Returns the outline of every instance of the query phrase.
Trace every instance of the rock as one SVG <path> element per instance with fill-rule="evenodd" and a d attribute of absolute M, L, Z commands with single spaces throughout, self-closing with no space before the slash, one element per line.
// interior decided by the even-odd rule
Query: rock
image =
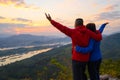
<path fill-rule="evenodd" d="M 109 80 L 110 76 L 107 74 L 103 75 L 100 75 L 100 80 Z"/>
<path fill-rule="evenodd" d="M 100 80 L 120 80 L 120 79 L 116 78 L 112 78 L 110 75 L 106 74 L 104 75 L 100 75 Z"/>

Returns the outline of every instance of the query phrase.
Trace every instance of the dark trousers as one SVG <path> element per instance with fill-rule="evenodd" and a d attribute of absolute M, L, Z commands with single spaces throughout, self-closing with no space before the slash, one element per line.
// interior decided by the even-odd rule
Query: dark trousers
<path fill-rule="evenodd" d="M 88 64 L 88 70 L 90 78 L 90 80 L 100 80 L 99 73 L 100 65 L 101 63 L 101 59 L 100 59 L 96 61 L 89 61 Z"/>
<path fill-rule="evenodd" d="M 73 74 L 73 80 L 87 80 L 87 77 L 85 73 L 85 70 L 87 62 L 83 62 L 72 60 L 72 64 Z"/>

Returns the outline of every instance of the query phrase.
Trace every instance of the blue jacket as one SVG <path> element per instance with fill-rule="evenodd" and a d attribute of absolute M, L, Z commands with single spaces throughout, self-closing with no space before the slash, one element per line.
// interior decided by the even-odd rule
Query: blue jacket
<path fill-rule="evenodd" d="M 84 47 L 76 46 L 76 50 L 77 52 L 81 52 L 81 53 L 85 54 L 89 52 L 91 53 L 90 58 L 89 62 L 90 61 L 96 61 L 102 58 L 102 56 L 100 48 L 100 43 L 102 42 L 98 41 L 93 40 L 95 39 L 90 39 L 90 41 L 88 47 Z M 100 33 L 102 33 L 106 25 L 107 24 L 102 24 L 100 28 L 99 29 Z"/>

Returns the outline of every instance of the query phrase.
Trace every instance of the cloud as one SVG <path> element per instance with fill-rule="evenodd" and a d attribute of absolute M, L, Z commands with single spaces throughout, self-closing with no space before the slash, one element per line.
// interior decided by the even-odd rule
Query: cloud
<path fill-rule="evenodd" d="M 19 27 L 23 28 L 27 25 L 23 24 L 18 24 L 6 23 L 0 23 L 0 31 L 1 29 L 0 33 L 5 33 L 9 34 L 14 33 L 14 30 L 13 29 L 17 27 L 19 28 Z"/>
<path fill-rule="evenodd" d="M 53 27 L 35 27 L 29 26 L 29 27 L 25 25 L 26 26 L 19 24 L 18 23 L 19 27 L 17 26 L 8 24 L 7 26 L 6 26 L 6 24 L 3 24 L 7 27 L 3 27 L 2 27 L 1 31 L 2 29 L 1 33 L 14 34 L 48 34 L 46 35 L 53 33 L 58 33 L 57 29 L 56 29 Z M 11 27 L 9 26 L 14 26 L 15 27 Z M 1 25 L 0 24 L 0 26 L 1 26 Z M 9 27 L 8 26 L 7 28 L 8 25 Z"/>
<path fill-rule="evenodd" d="M 32 20 L 21 18 L 16 18 L 11 20 L 14 20 L 26 22 L 32 22 Z"/>
<path fill-rule="evenodd" d="M 29 19 L 19 17 L 17 18 L 11 18 L 0 16 L 0 24 L 19 24 L 28 25 L 28 27 L 31 26 L 33 27 L 46 26 L 50 25 L 49 21 L 44 20 L 40 20 L 36 21 Z"/>
<path fill-rule="evenodd" d="M 97 24 L 98 26 L 106 22 L 107 22 L 111 23 L 108 25 L 113 26 L 115 26 L 111 28 L 114 30 L 110 32 L 115 32 L 116 31 L 117 33 L 117 29 L 114 28 L 119 26 L 120 18 L 120 13 L 119 6 L 116 4 L 110 4 L 112 5 L 105 6 L 96 13 L 94 14 L 96 15 L 90 15 L 92 16 L 88 17 L 87 21 L 84 22 L 90 23 L 88 22 L 93 22 Z M 105 33 L 107 33 L 106 31 Z M 107 28 L 107 30 L 108 30 L 108 29 Z"/>
<path fill-rule="evenodd" d="M 8 5 L 15 4 L 13 5 L 18 4 L 25 4 L 23 0 L 0 0 L 0 4 L 3 5 Z"/>
<path fill-rule="evenodd" d="M 99 20 L 109 20 L 120 19 L 120 11 L 110 11 L 108 12 L 103 12 L 98 15 L 97 15 L 96 19 Z"/>
<path fill-rule="evenodd" d="M 18 8 L 27 8 L 38 9 L 40 8 L 34 5 L 27 5 L 24 0 L 0 0 L 0 5 L 2 6 L 6 6 L 13 5 Z"/>
<path fill-rule="evenodd" d="M 52 33 L 59 33 L 58 30 L 53 27 L 44 27 L 46 26 L 42 27 L 34 27 L 30 26 L 28 27 L 23 27 L 25 28 L 20 27 L 16 27 L 12 29 L 13 32 L 19 34 L 32 34 L 30 33 L 37 34 L 43 34 L 43 32 L 45 36 L 47 34 L 48 35 Z"/>
<path fill-rule="evenodd" d="M 4 28 L 13 27 L 25 27 L 27 25 L 23 24 L 19 24 L 7 23 L 0 23 L 0 28 Z"/>
<path fill-rule="evenodd" d="M 109 5 L 104 8 L 103 11 L 105 12 L 112 11 L 116 8 L 120 6 L 117 4 L 112 4 L 114 5 Z"/>
<path fill-rule="evenodd" d="M 1 16 L 0 17 L 0 25 L 3 25 L 4 27 L 4 24 L 11 24 L 9 25 L 16 24 L 24 24 L 22 25 L 27 24 L 31 24 L 32 22 L 32 20 L 21 18 L 9 18 Z"/>
<path fill-rule="evenodd" d="M 96 18 L 96 19 L 101 20 L 109 20 L 120 19 L 120 11 L 115 9 L 119 8 L 119 5 L 117 4 L 112 4 L 110 5 L 109 5 L 105 7 L 104 8 L 101 12 L 101 13 L 98 14 Z"/>
<path fill-rule="evenodd" d="M 0 26 L 0 31 L 1 29 L 0 33 L 5 34 L 34 34 L 47 35 L 53 35 L 61 32 L 58 31 L 58 30 L 53 27 L 49 26 L 50 27 L 46 26 L 42 27 L 44 26 L 35 26 L 37 27 L 33 26 L 35 27 L 23 24 L 17 24 L 5 23 L 1 23 Z"/>
<path fill-rule="evenodd" d="M 5 19 L 5 17 L 0 16 L 0 19 Z"/>

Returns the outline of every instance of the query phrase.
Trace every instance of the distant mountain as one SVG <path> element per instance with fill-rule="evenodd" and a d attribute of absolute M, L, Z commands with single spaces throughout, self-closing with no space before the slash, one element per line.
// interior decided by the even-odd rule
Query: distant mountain
<path fill-rule="evenodd" d="M 109 36 L 104 37 L 101 43 L 101 49 L 103 54 L 103 58 L 108 59 L 116 59 L 120 58 L 120 48 L 119 50 L 120 46 L 120 43 L 119 45 L 120 39 L 120 33 L 115 33 L 117 34 L 113 34 Z"/>
<path fill-rule="evenodd" d="M 66 37 L 62 38 L 58 37 L 44 36 L 37 36 L 26 34 L 23 34 L 19 35 L 15 35 L 10 37 L 4 38 L 0 38 L 0 48 L 5 47 L 10 47 L 25 46 L 29 46 L 33 45 L 35 46 L 45 44 L 51 44 L 60 43 L 64 42 L 64 43 L 72 41 L 69 39 L 71 38 Z M 119 50 L 120 46 L 119 44 L 120 40 L 120 33 L 115 33 L 117 34 L 113 34 L 108 36 L 104 36 L 102 41 L 101 42 L 101 49 L 103 54 L 103 58 L 107 58 L 105 59 L 109 58 L 112 59 L 116 59 L 120 57 L 120 48 Z"/>
<path fill-rule="evenodd" d="M 25 46 L 29 46 L 34 45 L 34 46 L 38 45 L 47 44 L 49 43 L 50 45 L 50 43 L 61 42 L 61 41 L 58 40 L 62 38 L 58 37 L 55 37 L 51 36 L 53 37 L 49 36 L 37 36 L 26 34 L 22 34 L 20 35 L 16 35 L 5 38 L 0 38 L 0 48 L 8 47 L 12 47 Z M 67 41 L 69 40 L 69 41 L 71 40 L 66 37 Z M 63 42 L 67 42 L 63 40 L 62 42 Z"/>
<path fill-rule="evenodd" d="M 0 38 L 5 38 L 10 36 L 11 35 L 5 34 L 0 34 Z"/>

